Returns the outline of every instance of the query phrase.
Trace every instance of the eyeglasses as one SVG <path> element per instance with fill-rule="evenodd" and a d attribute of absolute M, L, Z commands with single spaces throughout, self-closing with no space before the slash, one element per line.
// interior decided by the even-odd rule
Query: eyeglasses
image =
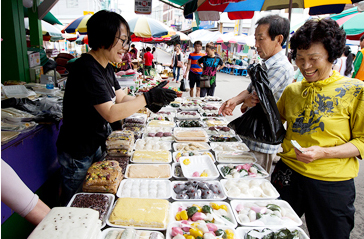
<path fill-rule="evenodd" d="M 129 37 L 124 39 L 123 39 L 119 37 L 115 37 L 118 39 L 122 41 L 123 47 L 130 46 L 131 39 Z"/>

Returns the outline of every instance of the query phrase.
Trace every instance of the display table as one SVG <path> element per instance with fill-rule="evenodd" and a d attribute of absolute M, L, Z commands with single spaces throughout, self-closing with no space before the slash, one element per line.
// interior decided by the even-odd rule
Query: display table
<path fill-rule="evenodd" d="M 59 186 L 49 182 L 52 177 L 60 167 L 57 161 L 57 152 L 56 143 L 61 123 L 57 124 L 42 124 L 37 126 L 34 130 L 21 134 L 15 139 L 1 146 L 2 159 L 8 163 L 15 171 L 27 186 L 34 192 L 38 191 L 47 181 L 47 186 L 43 188 L 46 196 L 53 199 L 49 199 L 54 203 L 54 198 L 59 196 L 49 192 L 49 190 L 58 191 L 57 186 Z M 3 224 L 14 212 L 2 202 L 1 207 L 1 223 Z M 42 200 L 48 203 L 47 199 L 43 199 L 43 195 L 39 195 Z"/>

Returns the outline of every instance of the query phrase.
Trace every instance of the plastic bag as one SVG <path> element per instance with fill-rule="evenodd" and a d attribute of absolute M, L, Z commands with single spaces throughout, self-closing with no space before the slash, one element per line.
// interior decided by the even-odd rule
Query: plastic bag
<path fill-rule="evenodd" d="M 259 63 L 255 65 L 251 65 L 248 69 L 248 72 L 256 92 L 260 101 L 256 106 L 250 109 L 244 114 L 233 121 L 228 126 L 233 129 L 234 129 L 239 136 L 245 139 L 275 145 L 282 143 L 285 136 L 285 130 L 280 118 L 280 115 L 272 92 L 269 87 L 269 83 L 266 71 L 262 67 Z"/>
<path fill-rule="evenodd" d="M 186 91 L 185 83 L 185 79 L 182 79 L 181 81 L 180 88 L 179 86 L 180 91 Z"/>

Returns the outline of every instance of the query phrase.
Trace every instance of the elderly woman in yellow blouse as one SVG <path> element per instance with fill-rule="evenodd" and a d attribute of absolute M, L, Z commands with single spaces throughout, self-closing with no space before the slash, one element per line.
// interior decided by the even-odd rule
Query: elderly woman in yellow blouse
<path fill-rule="evenodd" d="M 330 19 L 309 20 L 295 33 L 291 40 L 291 48 L 292 56 L 304 77 L 302 81 L 287 86 L 277 104 L 282 120 L 287 122 L 287 132 L 282 145 L 284 151 L 279 154 L 281 158 L 272 175 L 272 182 L 281 195 L 281 199 L 288 201 L 299 216 L 305 215 L 310 237 L 314 239 L 344 239 L 350 237 L 350 233 L 354 225 L 354 213 L 355 187 L 353 179 L 357 176 L 359 169 L 359 158 L 364 157 L 364 101 L 363 82 L 342 76 L 336 71 L 331 70 L 334 60 L 341 56 L 345 45 L 345 33 L 336 22 Z M 301 152 L 292 146 L 291 140 L 296 140 L 302 147 Z"/>

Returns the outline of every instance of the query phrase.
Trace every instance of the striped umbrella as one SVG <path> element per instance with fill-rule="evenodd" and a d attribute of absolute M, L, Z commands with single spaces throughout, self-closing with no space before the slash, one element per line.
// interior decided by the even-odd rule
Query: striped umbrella
<path fill-rule="evenodd" d="M 42 20 L 41 21 L 42 30 L 43 40 L 49 41 L 47 40 L 56 41 L 64 39 L 62 35 L 61 31 L 54 26 Z M 30 29 L 29 24 L 29 18 L 25 17 L 24 20 L 25 29 L 29 30 Z"/>
<path fill-rule="evenodd" d="M 69 24 L 62 30 L 62 33 L 72 33 L 79 32 L 79 33 L 84 35 L 87 34 L 87 25 L 86 27 L 87 22 L 92 15 L 90 14 L 86 15 L 85 15 L 74 20 Z"/>
<path fill-rule="evenodd" d="M 364 12 L 359 12 L 357 11 L 357 7 L 353 7 L 355 8 L 348 9 L 340 14 L 331 15 L 330 18 L 331 18 L 336 21 L 339 25 L 340 26 L 342 26 L 347 35 L 347 39 L 354 40 L 359 40 L 362 34 L 363 36 L 364 32 Z"/>
<path fill-rule="evenodd" d="M 146 38 L 157 37 L 161 37 L 168 34 L 168 31 L 167 26 L 156 20 L 142 16 L 131 19 L 128 23 L 130 28 L 131 33 L 135 36 L 133 37 L 141 37 Z"/>

